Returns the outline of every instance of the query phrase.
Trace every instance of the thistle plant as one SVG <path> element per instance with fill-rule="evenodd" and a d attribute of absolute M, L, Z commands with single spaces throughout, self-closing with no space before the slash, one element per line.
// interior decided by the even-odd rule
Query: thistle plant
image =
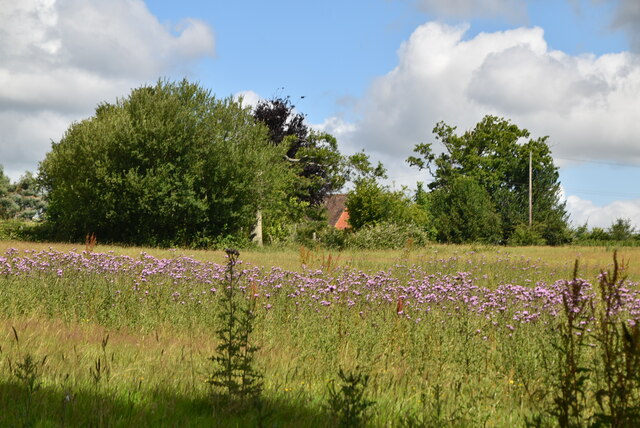
<path fill-rule="evenodd" d="M 624 286 L 625 278 L 622 274 L 626 267 L 620 265 L 614 252 L 614 267 L 611 273 L 600 272 L 599 281 L 600 300 L 594 306 L 595 296 L 586 294 L 588 283 L 577 278 L 577 261 L 573 280 L 567 283 L 562 298 L 564 317 L 558 325 L 558 342 L 553 346 L 559 351 L 553 385 L 555 392 L 551 412 L 561 427 L 602 426 L 619 427 L 640 427 L 640 327 L 636 320 L 626 320 L 625 301 L 628 291 Z M 592 337 L 597 343 L 597 355 L 592 364 L 584 365 L 585 337 Z M 586 400 L 595 397 L 598 410 L 588 415 Z M 593 332 L 584 327 L 594 323 Z M 588 385 L 589 374 L 594 379 L 592 385 Z"/>
<path fill-rule="evenodd" d="M 636 321 L 629 322 L 622 317 L 623 301 L 623 294 L 627 291 L 624 287 L 625 277 L 620 273 L 625 270 L 625 266 L 618 263 L 617 255 L 614 251 L 614 268 L 612 273 L 601 272 L 599 279 L 599 285 L 601 297 L 601 306 L 598 312 L 596 332 L 595 336 L 600 345 L 600 354 L 602 385 L 596 392 L 596 398 L 601 411 L 595 415 L 596 422 L 613 427 L 635 427 L 640 426 L 640 327 Z"/>
<path fill-rule="evenodd" d="M 553 405 L 550 413 L 555 416 L 560 427 L 579 427 L 585 425 L 585 412 L 586 406 L 585 383 L 588 378 L 589 368 L 583 364 L 584 357 L 583 355 L 585 332 L 584 326 L 591 320 L 593 311 L 592 300 L 585 292 L 589 284 L 585 281 L 578 278 L 578 263 L 576 259 L 573 276 L 573 280 L 566 282 L 566 288 L 562 291 L 563 316 L 557 324 L 558 340 L 553 345 L 557 352 L 557 364 L 552 384 L 554 389 Z"/>
<path fill-rule="evenodd" d="M 254 355 L 259 348 L 250 343 L 250 336 L 254 329 L 255 313 L 255 300 L 246 298 L 238 292 L 238 285 L 241 275 L 236 273 L 234 269 L 238 262 L 239 252 L 233 249 L 225 249 L 228 259 L 224 288 L 221 297 L 222 308 L 218 315 L 218 320 L 221 326 L 216 332 L 219 340 L 215 355 L 209 358 L 213 362 L 215 367 L 207 382 L 222 391 L 222 396 L 229 405 L 243 407 L 251 401 L 255 402 L 259 399 L 262 389 L 262 376 L 254 367 Z"/>
<path fill-rule="evenodd" d="M 329 397 L 328 404 L 331 412 L 337 423 L 337 426 L 344 427 L 358 427 L 363 425 L 366 420 L 366 411 L 376 403 L 366 398 L 365 394 L 369 379 L 369 375 L 361 372 L 357 369 L 353 372 L 346 372 L 340 367 L 338 374 L 341 384 L 339 388 L 336 388 L 335 382 L 331 382 L 328 387 Z"/>

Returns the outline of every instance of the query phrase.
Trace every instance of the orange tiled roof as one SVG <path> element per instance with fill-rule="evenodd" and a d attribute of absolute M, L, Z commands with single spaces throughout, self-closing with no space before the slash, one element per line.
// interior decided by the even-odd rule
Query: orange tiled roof
<path fill-rule="evenodd" d="M 325 202 L 328 212 L 328 217 L 329 225 L 336 227 L 341 220 L 341 219 L 345 214 L 346 216 L 342 222 L 347 225 L 346 221 L 348 218 L 348 214 L 345 213 L 346 209 L 345 206 L 347 195 L 345 194 L 337 194 L 335 195 L 329 195 Z"/>
<path fill-rule="evenodd" d="M 348 224 L 349 215 L 346 209 L 346 207 L 342 212 L 339 218 L 335 224 L 334 227 L 337 229 L 345 229 L 350 227 L 349 222 Z"/>

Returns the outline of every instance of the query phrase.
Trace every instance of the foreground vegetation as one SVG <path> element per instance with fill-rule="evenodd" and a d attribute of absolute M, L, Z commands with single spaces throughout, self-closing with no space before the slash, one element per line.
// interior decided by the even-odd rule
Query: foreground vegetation
<path fill-rule="evenodd" d="M 255 353 L 254 368 L 263 375 L 262 398 L 240 412 L 218 402 L 210 378 L 216 370 L 211 359 L 220 344 L 219 330 L 227 268 L 224 253 L 160 250 L 152 255 L 135 248 L 51 249 L 44 246 L 32 249 L 16 243 L 3 243 L 0 271 L 0 425 L 9 426 L 336 426 L 344 416 L 339 409 L 360 397 L 362 421 L 373 426 L 491 426 L 558 425 L 563 410 L 574 427 L 601 420 L 606 425 L 622 426 L 602 419 L 612 398 L 601 388 L 607 375 L 599 361 L 606 346 L 599 340 L 597 318 L 601 304 L 597 266 L 613 272 L 612 252 L 601 248 L 511 248 L 434 246 L 419 250 L 331 254 L 311 251 L 242 253 L 238 269 L 245 270 L 237 286 L 243 301 L 254 304 L 255 317 L 251 339 L 259 348 Z M 638 311 L 638 267 L 620 265 L 616 272 L 629 274 L 616 312 L 632 334 Z M 567 303 L 594 302 L 593 312 L 583 305 L 578 319 L 567 317 Z M 575 256 L 583 258 L 582 280 L 571 281 Z M 637 379 L 628 379 L 628 403 L 637 403 Z M 574 353 L 566 353 L 578 331 L 586 337 Z M 637 259 L 636 249 L 619 254 L 618 260 Z M 578 402 L 580 408 L 572 409 L 569 402 Z"/>

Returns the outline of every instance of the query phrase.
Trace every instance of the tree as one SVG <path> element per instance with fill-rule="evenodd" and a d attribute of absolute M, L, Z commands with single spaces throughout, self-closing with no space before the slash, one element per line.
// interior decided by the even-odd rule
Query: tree
<path fill-rule="evenodd" d="M 180 82 L 159 81 L 153 86 L 144 86 L 133 90 L 127 98 L 118 100 L 115 104 L 104 103 L 99 105 L 93 117 L 72 125 L 41 162 L 39 179 L 47 193 L 49 204 L 47 216 L 65 239 L 80 239 L 88 233 L 95 233 L 101 240 L 154 245 L 198 244 L 205 245 L 222 236 L 248 237 L 254 223 L 257 205 L 269 208 L 286 182 L 287 170 L 283 168 L 283 150 L 266 143 L 268 137 L 267 128 L 254 121 L 250 111 L 231 98 L 219 99 L 196 84 L 184 80 Z"/>
<path fill-rule="evenodd" d="M 32 220 L 41 216 L 46 208 L 46 204 L 38 185 L 36 177 L 28 170 L 12 187 L 14 198 L 14 200 L 18 207 L 17 217 L 24 220 Z"/>
<path fill-rule="evenodd" d="M 500 241 L 502 233 L 500 222 L 500 217 L 496 212 L 488 192 L 471 177 L 460 176 L 453 179 L 450 185 L 441 187 L 431 193 L 431 212 L 433 216 L 437 232 L 438 240 L 442 242 L 459 243 L 477 242 L 496 243 Z"/>
<path fill-rule="evenodd" d="M 599 241 L 607 241 L 612 239 L 610 234 L 605 230 L 603 228 L 597 227 L 593 227 L 588 236 L 590 240 Z"/>
<path fill-rule="evenodd" d="M 259 101 L 254 110 L 254 117 L 266 125 L 269 130 L 269 141 L 275 145 L 279 145 L 284 142 L 285 138 L 290 137 L 286 142 L 287 150 L 286 155 L 290 158 L 295 158 L 298 151 L 301 148 L 309 133 L 309 129 L 304 122 L 304 115 L 294 112 L 295 107 L 291 102 L 289 97 L 284 98 L 276 97 L 270 100 L 263 100 Z"/>
<path fill-rule="evenodd" d="M 558 170 L 553 161 L 546 137 L 520 142 L 531 134 L 525 129 L 520 129 L 508 120 L 492 116 L 486 116 L 473 129 L 460 135 L 455 134 L 456 129 L 440 121 L 432 131 L 445 150 L 437 156 L 431 144 L 417 144 L 414 149 L 418 156 L 412 156 L 407 159 L 408 163 L 421 169 L 427 169 L 434 179 L 428 186 L 432 190 L 443 188 L 451 188 L 453 182 L 459 177 L 470 177 L 487 193 L 501 219 L 502 238 L 505 242 L 519 225 L 528 224 L 528 193 L 529 155 L 532 155 L 533 175 L 533 221 L 540 224 L 542 237 L 548 244 L 555 245 L 566 242 L 569 238 L 565 205 L 560 199 L 560 187 Z"/>
<path fill-rule="evenodd" d="M 0 166 L 0 219 L 8 219 L 13 218 L 19 209 L 19 206 L 15 202 L 10 193 L 11 187 L 11 182 L 9 178 L 4 174 L 4 170 L 1 164 Z"/>
<path fill-rule="evenodd" d="M 355 231 L 367 225 L 374 226 L 383 223 L 393 223 L 399 225 L 415 224 L 422 227 L 426 227 L 428 220 L 428 214 L 403 191 L 392 191 L 386 186 L 380 184 L 379 179 L 386 178 L 386 170 L 380 162 L 376 167 L 372 166 L 366 153 L 362 152 L 351 156 L 348 161 L 350 173 L 356 187 L 347 194 L 346 207 L 349 213 L 349 224 Z"/>
<path fill-rule="evenodd" d="M 426 232 L 429 228 L 430 223 L 428 213 L 408 196 L 405 189 L 401 190 L 391 190 L 387 187 L 370 178 L 357 181 L 354 189 L 349 192 L 345 204 L 349 214 L 349 225 L 356 231 L 366 226 L 375 226 L 387 223 L 402 226 L 414 225 Z"/>
<path fill-rule="evenodd" d="M 381 179 L 388 179 L 386 169 L 380 161 L 375 167 L 372 165 L 368 155 L 364 151 L 362 151 L 348 157 L 346 167 L 346 175 L 354 184 L 366 180 L 370 180 L 377 181 Z"/>
<path fill-rule="evenodd" d="M 36 179 L 31 172 L 27 171 L 17 182 L 12 184 L 7 176 L 4 175 L 2 165 L 0 165 L 0 219 L 11 219 L 15 218 L 25 220 L 32 220 L 42 214 L 46 205 L 39 190 Z"/>
<path fill-rule="evenodd" d="M 635 228 L 633 227 L 629 218 L 617 218 L 611 225 L 608 229 L 608 233 L 611 239 L 618 241 L 624 241 L 633 239 L 635 231 Z"/>
<path fill-rule="evenodd" d="M 329 134 L 310 130 L 304 122 L 304 115 L 295 112 L 295 108 L 289 97 L 283 98 L 277 97 L 270 100 L 260 101 L 254 109 L 254 117 L 269 128 L 269 141 L 275 146 L 283 146 L 286 150 L 286 157 L 298 178 L 297 184 L 294 188 L 292 196 L 312 206 L 320 206 L 328 194 L 341 188 L 345 183 L 344 159 L 338 150 L 335 138 Z"/>

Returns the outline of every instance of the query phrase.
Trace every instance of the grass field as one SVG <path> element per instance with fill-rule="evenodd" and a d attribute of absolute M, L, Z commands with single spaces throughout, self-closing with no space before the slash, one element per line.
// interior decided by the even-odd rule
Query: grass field
<path fill-rule="evenodd" d="M 349 266 L 357 269 L 372 270 L 383 270 L 395 264 L 417 264 L 432 263 L 440 265 L 442 261 L 450 260 L 447 264 L 452 269 L 466 270 L 464 266 L 482 258 L 489 266 L 486 270 L 496 270 L 496 263 L 509 265 L 509 261 L 522 260 L 530 264 L 538 262 L 544 266 L 543 271 L 559 279 L 572 275 L 575 260 L 579 258 L 581 275 L 591 279 L 602 270 L 612 267 L 612 256 L 617 247 L 575 246 L 549 247 L 538 246 L 526 247 L 514 247 L 435 244 L 426 248 L 411 248 L 402 250 L 372 251 L 345 251 L 341 252 L 319 249 L 261 249 L 246 250 L 242 252 L 242 260 L 250 264 L 263 267 L 277 266 L 286 270 L 300 270 L 303 264 L 315 267 L 325 266 L 329 263 L 333 266 Z M 109 252 L 136 257 L 142 252 L 161 258 L 172 258 L 178 256 L 189 256 L 199 260 L 224 263 L 224 250 L 217 251 L 182 249 L 154 249 L 138 247 L 122 247 L 102 245 L 98 244 L 93 250 L 97 252 Z M 4 253 L 8 248 L 36 250 L 54 249 L 60 251 L 73 251 L 80 252 L 85 250 L 85 244 L 47 243 L 40 243 L 0 240 L 0 253 Z M 629 262 L 627 274 L 631 280 L 640 280 L 640 247 L 622 247 L 618 251 L 622 259 Z"/>
<path fill-rule="evenodd" d="M 575 258 L 581 260 L 579 274 L 587 283 L 584 296 L 596 295 L 599 269 L 612 270 L 613 249 L 592 247 L 531 248 L 440 246 L 399 251 L 334 253 L 313 250 L 247 251 L 240 255 L 244 272 L 240 290 L 255 306 L 256 317 L 251 341 L 260 346 L 255 363 L 264 376 L 263 403 L 238 413 L 214 404 L 208 379 L 214 367 L 209 358 L 216 353 L 220 290 L 224 287 L 225 257 L 223 252 L 108 247 L 99 245 L 84 254 L 84 245 L 0 242 L 0 426 L 334 426 L 339 422 L 328 405 L 330 385 L 339 385 L 338 369 L 370 375 L 365 395 L 375 403 L 366 412 L 368 426 L 494 426 L 557 425 L 557 418 L 551 415 L 564 354 L 556 349 L 562 342 L 558 328 L 564 321 L 562 299 L 572 277 Z M 640 278 L 640 249 L 626 248 L 617 255 L 629 265 L 623 270 L 628 276 L 620 317 L 633 322 L 640 313 L 637 282 Z M 595 367 L 586 382 L 583 413 L 587 419 L 600 412 L 594 396 L 601 373 Z M 586 340 L 580 363 L 594 368 L 600 348 Z"/>

